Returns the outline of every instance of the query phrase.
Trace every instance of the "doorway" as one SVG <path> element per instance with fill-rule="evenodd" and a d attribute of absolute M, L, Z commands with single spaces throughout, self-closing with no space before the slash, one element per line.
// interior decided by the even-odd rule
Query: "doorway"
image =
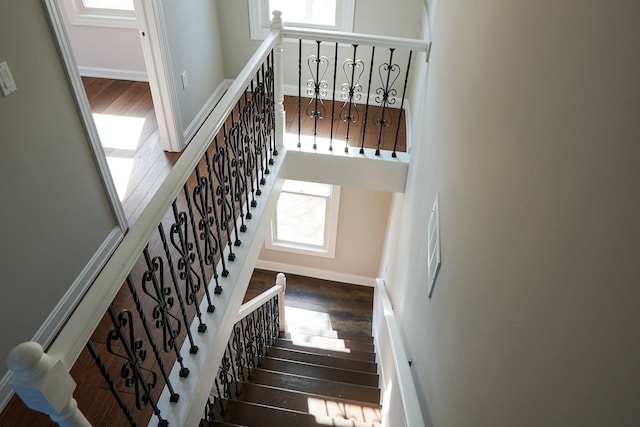
<path fill-rule="evenodd" d="M 135 221 L 166 175 L 177 158 L 177 154 L 169 152 L 182 150 L 181 134 L 171 109 L 171 95 L 165 75 L 161 61 L 164 55 L 161 44 L 151 42 L 159 39 L 157 33 L 162 27 L 153 22 L 149 26 L 148 19 L 155 21 L 153 0 L 53 0 L 57 8 L 57 17 L 51 16 L 56 31 L 63 33 L 68 37 L 58 38 L 69 73 L 82 83 L 76 87 L 76 96 L 89 102 L 79 102 L 80 107 L 87 106 L 90 110 L 84 114 L 88 127 L 97 130 L 98 142 L 92 144 L 97 157 L 103 156 L 106 167 L 101 169 L 113 202 L 126 220 L 125 227 Z"/>

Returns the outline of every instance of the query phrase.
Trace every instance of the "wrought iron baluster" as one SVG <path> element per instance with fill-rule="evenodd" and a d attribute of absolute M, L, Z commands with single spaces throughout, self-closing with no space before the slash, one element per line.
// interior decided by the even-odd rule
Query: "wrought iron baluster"
<path fill-rule="evenodd" d="M 243 343 L 243 338 L 241 328 L 239 324 L 236 324 L 233 329 L 232 343 L 232 347 L 235 352 L 236 356 L 235 362 L 237 367 L 238 375 L 238 380 L 245 381 L 245 368 L 247 364 L 246 359 L 245 351 Z"/>
<path fill-rule="evenodd" d="M 374 116 L 374 122 L 379 128 L 376 155 L 380 155 L 380 148 L 382 144 L 383 134 L 384 127 L 389 127 L 392 123 L 391 116 L 389 110 L 390 106 L 396 103 L 397 90 L 393 87 L 400 74 L 400 69 L 399 64 L 393 64 L 394 48 L 390 48 L 390 54 L 389 61 L 380 65 L 378 70 L 382 86 L 376 89 L 376 101 L 379 105 Z"/>
<path fill-rule="evenodd" d="M 224 405 L 223 400 L 223 396 L 220 391 L 220 386 L 217 378 L 214 382 L 216 390 L 218 394 L 218 400 L 220 403 L 220 409 L 221 407 L 220 413 L 222 416 L 226 415 L 227 411 L 227 410 Z M 215 402 L 214 400 L 214 404 L 215 406 Z"/>
<path fill-rule="evenodd" d="M 404 109 L 404 104 L 406 93 L 407 86 L 413 51 L 409 51 L 409 55 L 403 90 L 402 99 L 400 107 L 396 132 L 393 150 L 392 157 L 397 157 L 396 153 L 399 135 L 402 118 L 404 112 L 403 107 Z"/>
<path fill-rule="evenodd" d="M 229 131 L 230 135 L 229 141 L 230 143 L 230 150 L 232 154 L 230 165 L 232 169 L 231 174 L 234 184 L 232 198 L 234 209 L 234 213 L 236 204 L 238 205 L 238 210 L 241 224 L 240 231 L 246 233 L 247 227 L 244 221 L 243 195 L 246 190 L 246 184 L 244 166 L 244 158 L 242 126 L 240 120 L 236 121 L 233 109 L 230 115 L 232 124 Z M 237 108 L 240 109 L 239 103 Z"/>
<path fill-rule="evenodd" d="M 180 333 L 182 327 L 180 320 L 169 311 L 173 306 L 175 300 L 171 296 L 171 288 L 164 285 L 164 264 L 162 258 L 158 257 L 151 258 L 147 245 L 143 252 L 148 269 L 143 275 L 142 287 L 144 292 L 154 300 L 156 304 L 153 310 L 153 317 L 156 321 L 156 327 L 162 327 L 165 352 L 168 352 L 167 348 L 174 348 L 175 353 L 179 353 L 176 340 Z M 178 300 L 186 326 L 188 321 L 184 307 L 184 302 L 179 292 L 179 289 L 175 283 L 173 288 L 176 289 Z M 189 328 L 185 327 L 191 345 L 190 352 L 193 354 L 197 353 L 198 349 L 194 342 Z M 161 223 L 158 227 L 163 245 L 167 247 Z M 154 288 L 148 289 L 150 283 Z M 178 325 L 174 328 L 172 324 Z"/>
<path fill-rule="evenodd" d="M 154 372 L 142 367 L 142 364 L 146 358 L 146 351 L 143 347 L 141 340 L 135 338 L 132 313 L 128 310 L 122 310 L 117 316 L 112 307 L 109 307 L 108 312 L 114 326 L 110 331 L 106 343 L 108 352 L 125 360 L 120 370 L 121 378 L 125 379 L 125 386 L 134 388 L 136 406 L 138 410 L 143 410 L 149 404 L 159 421 L 158 427 L 168 427 L 168 421 L 163 419 L 159 408 L 152 394 L 157 382 L 157 378 Z M 115 342 L 119 342 L 124 354 L 115 348 Z"/>
<path fill-rule="evenodd" d="M 226 233 L 227 243 L 229 250 L 228 260 L 231 261 L 235 260 L 235 255 L 233 251 L 233 241 L 231 233 L 230 225 L 233 217 L 232 208 L 229 201 L 229 196 L 231 192 L 230 183 L 230 178 L 227 173 L 228 154 L 226 146 L 218 146 L 218 139 L 217 135 L 214 139 L 216 146 L 216 152 L 213 157 L 213 171 L 218 183 L 215 189 L 216 204 L 219 206 L 219 211 L 220 229 Z M 226 126 L 223 124 L 224 134 L 226 134 Z"/>
<path fill-rule="evenodd" d="M 264 168 L 264 175 L 269 175 L 270 173 L 269 165 L 272 164 L 268 161 L 269 159 L 270 139 L 272 123 L 270 113 L 271 111 L 270 106 L 272 101 L 269 99 L 271 98 L 269 77 L 265 69 L 265 63 L 262 63 L 261 68 L 262 79 L 264 88 L 264 100 L 263 111 L 265 127 L 265 134 L 263 150 L 264 156 L 262 160 L 262 164 Z"/>
<path fill-rule="evenodd" d="M 186 203 L 189 220 L 196 250 L 197 251 L 198 261 L 204 286 L 208 304 L 207 311 L 211 313 L 214 312 L 215 308 L 212 301 L 208 286 L 208 280 L 205 265 L 206 262 L 202 254 L 202 250 L 199 242 L 198 235 L 202 240 L 203 236 L 198 231 L 196 223 L 188 185 L 185 183 L 183 187 L 183 191 Z M 212 264 L 216 285 L 218 285 L 217 276 L 217 267 L 214 255 Z M 174 216 L 177 209 L 176 202 L 175 200 L 171 208 L 174 210 Z M 205 254 L 208 249 L 207 245 L 205 243 Z"/>
<path fill-rule="evenodd" d="M 244 338 L 244 345 L 247 363 L 248 373 L 248 379 L 252 381 L 252 373 L 251 368 L 256 366 L 255 353 L 255 336 L 252 330 L 253 326 L 253 322 L 250 316 L 242 320 L 241 319 L 242 334 Z"/>
<path fill-rule="evenodd" d="M 163 282 L 158 281 L 155 277 L 155 272 L 159 267 L 151 267 L 143 274 L 142 283 L 142 291 L 151 298 L 155 304 L 152 310 L 152 316 L 155 323 L 155 327 L 162 330 L 163 336 L 163 349 L 165 353 L 174 352 L 181 367 L 181 376 L 185 377 L 190 373 L 188 369 L 184 367 L 182 356 L 178 347 L 177 340 L 181 330 L 181 324 L 179 320 L 169 312 L 173 305 L 173 300 L 170 288 L 164 287 Z M 145 247 L 145 258 L 149 259 L 148 251 Z M 149 284 L 153 287 L 151 289 L 147 288 Z"/>
<path fill-rule="evenodd" d="M 219 278 L 217 268 L 217 259 L 215 255 L 217 253 L 222 264 L 222 276 L 226 277 L 229 273 L 226 267 L 226 263 L 223 252 L 223 239 L 222 234 L 224 229 L 220 221 L 215 201 L 216 199 L 217 191 L 219 191 L 220 181 L 218 181 L 218 186 L 214 185 L 213 171 L 211 159 L 208 151 L 205 151 L 205 158 L 207 170 L 207 175 L 209 184 L 207 200 L 208 199 L 212 200 L 211 211 L 214 217 L 210 218 L 211 223 L 208 226 L 215 226 L 215 233 L 213 236 L 214 250 L 212 253 L 211 263 L 214 269 L 213 272 L 215 284 L 216 284 L 214 293 L 218 295 L 222 293 L 222 288 L 219 283 Z M 217 135 L 214 139 L 217 147 Z"/>
<path fill-rule="evenodd" d="M 180 300 L 179 284 L 179 280 L 184 281 L 184 293 L 186 306 L 190 305 L 194 306 L 198 323 L 198 331 L 202 333 L 206 331 L 207 326 L 203 321 L 198 299 L 198 293 L 202 285 L 203 281 L 195 271 L 192 265 L 195 260 L 195 255 L 193 252 L 193 243 L 189 242 L 188 235 L 188 229 L 187 214 L 183 211 L 177 211 L 177 205 L 174 200 L 173 206 L 174 222 L 170 228 L 170 240 L 172 244 L 179 256 L 177 266 L 180 274 L 176 274 L 172 259 L 171 252 L 169 247 L 164 239 L 164 232 L 160 233 L 172 279 L 176 288 L 176 293 Z M 189 325 L 187 317 L 185 318 L 185 325 Z"/>
<path fill-rule="evenodd" d="M 124 402 L 109 372 L 96 349 L 91 340 L 89 340 L 86 345 L 88 350 L 105 380 L 118 405 L 121 409 L 127 421 L 132 427 L 136 427 L 137 425 L 129 407 Z"/>
<path fill-rule="evenodd" d="M 274 52 L 272 49 L 267 59 L 268 67 L 267 74 L 269 83 L 269 109 L 268 109 L 271 120 L 270 121 L 270 149 L 269 164 L 274 165 L 274 156 L 278 155 L 276 143 L 275 126 L 276 119 L 275 108 L 276 103 L 275 94 L 275 83 Z"/>
<path fill-rule="evenodd" d="M 353 45 L 353 59 L 347 59 L 343 64 L 343 70 L 347 81 L 341 85 L 341 97 L 344 102 L 340 114 L 340 119 L 347 124 L 345 152 L 348 152 L 348 146 L 350 139 L 351 124 L 358 122 L 360 113 L 356 104 L 361 98 L 362 87 L 359 81 L 364 71 L 364 61 L 357 59 L 357 53 L 358 45 Z"/>
<path fill-rule="evenodd" d="M 333 140 L 335 121 L 335 107 L 336 101 L 335 97 L 336 91 L 337 73 L 338 51 L 338 42 L 335 43 L 334 56 L 333 83 L 332 98 L 331 118 L 330 135 L 330 140 L 329 151 L 333 151 Z M 345 146 L 345 152 L 348 150 Z"/>
<path fill-rule="evenodd" d="M 241 241 L 239 237 L 236 211 L 235 202 L 236 204 L 235 197 L 236 193 L 235 188 L 235 175 L 232 171 L 233 166 L 232 164 L 236 157 L 232 158 L 233 151 L 232 150 L 233 144 L 232 140 L 234 131 L 233 125 L 231 130 L 227 129 L 226 122 L 223 125 L 223 130 L 225 145 L 225 151 L 227 170 L 227 175 L 228 179 L 227 183 L 228 187 L 228 198 L 226 198 L 229 208 L 229 227 L 233 222 L 233 231 L 235 238 L 233 245 L 236 246 L 241 246 Z M 231 247 L 231 236 L 229 233 L 229 244 Z"/>
<path fill-rule="evenodd" d="M 234 377 L 232 372 L 229 371 L 233 369 L 231 358 L 228 347 L 224 353 L 220 368 L 220 371 L 218 377 L 222 384 L 223 390 L 223 396 L 231 400 L 232 396 L 231 388 L 234 381 Z"/>
<path fill-rule="evenodd" d="M 257 360 L 257 366 L 260 367 L 262 366 L 262 360 L 264 349 L 265 344 L 263 330 L 263 324 L 260 319 L 259 310 L 257 310 L 252 313 L 255 327 L 255 336 Z"/>
<path fill-rule="evenodd" d="M 252 95 L 250 100 L 247 93 L 248 89 L 245 90 L 244 95 L 244 102 L 245 102 L 242 113 L 242 118 L 243 124 L 246 129 L 246 143 L 244 148 L 246 175 L 248 181 L 247 190 L 247 205 L 253 208 L 257 207 L 257 202 L 255 198 L 256 184 L 254 177 L 255 164 L 254 151 L 256 136 L 256 130 L 254 125 L 253 114 L 254 109 L 253 105 L 255 101 L 253 94 L 254 92 L 254 83 L 252 79 L 250 86 Z M 251 219 L 253 214 L 248 210 L 246 218 Z M 250 191 L 251 199 L 249 200 L 249 183 L 251 187 Z"/>
<path fill-rule="evenodd" d="M 327 91 L 328 83 L 324 80 L 324 76 L 329 66 L 328 57 L 320 55 L 320 49 L 321 41 L 316 41 L 317 47 L 317 53 L 309 57 L 307 61 L 308 67 L 312 78 L 307 81 L 307 94 L 313 97 L 307 107 L 306 113 L 308 117 L 314 119 L 314 123 L 313 138 L 314 138 L 313 149 L 317 149 L 317 134 L 318 120 L 323 119 L 326 115 L 326 110 L 323 99 L 327 96 Z"/>
<path fill-rule="evenodd" d="M 366 133 L 366 127 L 368 120 L 368 114 L 370 102 L 370 98 L 372 79 L 372 75 L 374 66 L 375 50 L 375 46 L 372 46 L 372 50 L 371 57 L 369 77 L 368 82 L 367 97 L 362 129 L 362 138 L 361 143 L 360 154 L 364 154 L 364 149 Z"/>
<path fill-rule="evenodd" d="M 165 381 L 167 388 L 170 393 L 170 401 L 176 403 L 179 399 L 179 394 L 175 393 L 174 388 L 170 380 L 159 350 L 154 337 L 152 333 L 150 325 L 144 312 L 142 303 L 130 275 L 125 279 L 130 292 L 147 337 L 151 346 L 157 364 Z M 178 350 L 177 357 L 177 362 L 180 367 L 179 376 L 182 378 L 186 378 L 189 374 L 189 369 L 184 366 L 183 357 Z"/>
<path fill-rule="evenodd" d="M 268 128 L 267 124 L 266 115 L 267 104 L 266 97 L 267 97 L 265 84 L 259 69 L 256 75 L 256 90 L 255 94 L 256 98 L 256 116 L 254 123 L 258 131 L 258 138 L 256 142 L 256 167 L 259 167 L 260 174 L 259 183 L 261 185 L 266 185 L 265 172 L 265 160 L 266 156 L 265 151 Z M 261 195 L 261 190 L 258 190 L 257 195 Z M 258 170 L 256 170 L 256 176 L 258 176 Z"/>

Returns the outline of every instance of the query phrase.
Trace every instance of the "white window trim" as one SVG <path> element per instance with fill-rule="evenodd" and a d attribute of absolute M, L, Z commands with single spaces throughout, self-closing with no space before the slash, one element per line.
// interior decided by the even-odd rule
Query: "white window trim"
<path fill-rule="evenodd" d="M 74 25 L 136 29 L 139 27 L 136 20 L 136 12 L 132 11 L 103 9 L 90 9 L 83 6 L 82 0 L 58 0 L 62 5 L 69 22 Z"/>
<path fill-rule="evenodd" d="M 339 31 L 344 32 L 353 32 L 353 28 L 355 8 L 355 0 L 336 0 L 336 26 L 307 25 L 295 23 L 287 23 L 286 16 L 286 11 L 281 11 L 284 25 L 291 27 L 306 28 L 310 28 Z M 250 34 L 252 39 L 257 40 L 262 40 L 269 34 L 271 17 L 268 8 L 268 0 L 247 0 L 248 4 L 250 25 Z"/>
<path fill-rule="evenodd" d="M 335 258 L 339 211 L 340 193 L 341 187 L 337 185 L 331 185 L 330 194 L 326 199 L 327 203 L 325 215 L 325 220 L 324 237 L 325 245 L 321 246 L 306 244 L 299 244 L 275 239 L 276 235 L 275 222 L 276 211 L 274 211 L 274 217 L 271 221 L 269 235 L 265 242 L 265 248 L 271 250 L 329 258 Z"/>

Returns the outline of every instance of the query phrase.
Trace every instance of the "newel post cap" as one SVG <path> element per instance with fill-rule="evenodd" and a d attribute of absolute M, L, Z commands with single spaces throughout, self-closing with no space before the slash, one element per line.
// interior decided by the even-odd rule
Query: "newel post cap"
<path fill-rule="evenodd" d="M 73 397 L 73 392 L 76 386 L 75 382 L 61 361 L 52 358 L 46 354 L 40 344 L 33 342 L 27 342 L 14 347 L 7 357 L 7 366 L 15 375 L 11 383 L 12 387 L 27 406 L 33 409 L 50 415 L 62 412 Z"/>

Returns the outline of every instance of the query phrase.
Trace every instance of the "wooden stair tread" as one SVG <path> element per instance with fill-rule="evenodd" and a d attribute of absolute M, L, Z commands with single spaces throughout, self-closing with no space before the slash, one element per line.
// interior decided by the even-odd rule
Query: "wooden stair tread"
<path fill-rule="evenodd" d="M 371 344 L 375 343 L 372 336 L 368 335 L 353 333 L 342 332 L 330 330 L 305 328 L 304 326 L 290 326 L 291 330 L 280 333 L 280 338 L 291 339 L 291 334 L 300 334 L 340 339 L 344 340 L 361 342 Z"/>
<path fill-rule="evenodd" d="M 255 367 L 252 371 L 252 378 L 251 382 L 259 384 L 319 395 L 330 397 L 360 401 L 376 404 L 380 402 L 380 393 L 379 388 L 327 380 L 267 370 Z"/>
<path fill-rule="evenodd" d="M 263 357 L 261 363 L 261 368 L 269 370 L 322 379 L 347 383 L 363 385 L 371 387 L 377 387 L 379 383 L 378 375 L 376 374 L 319 365 L 306 362 L 294 361 L 279 358 L 269 357 Z"/>
<path fill-rule="evenodd" d="M 275 340 L 273 347 L 276 347 L 300 350 L 312 353 L 324 355 L 332 357 L 338 357 L 347 359 L 360 360 L 370 362 L 375 362 L 375 353 L 371 352 L 347 349 L 347 351 L 328 350 L 311 346 L 307 346 L 295 344 L 291 341 L 279 338 Z"/>
<path fill-rule="evenodd" d="M 275 387 L 251 383 L 243 383 L 242 392 L 238 399 L 244 401 L 257 403 L 269 406 L 311 413 L 315 416 L 323 416 L 346 419 L 369 423 L 379 423 L 381 415 L 381 406 L 377 404 L 337 398 L 329 398 L 325 396 L 283 389 Z"/>
<path fill-rule="evenodd" d="M 313 427 L 330 425 L 342 427 L 370 427 L 377 424 L 354 422 L 356 421 L 327 417 L 318 417 L 304 412 L 272 407 L 265 405 L 234 400 L 225 400 L 224 402 L 227 407 L 228 412 L 224 417 L 225 420 L 236 423 L 240 423 L 249 427 L 280 426 Z M 268 424 L 264 423 L 268 419 Z"/>
<path fill-rule="evenodd" d="M 297 345 L 328 349 L 337 348 L 341 348 L 358 351 L 369 352 L 375 352 L 374 344 L 361 341 L 353 341 L 348 339 L 304 334 L 305 333 L 288 332 L 279 338 L 281 339 L 291 341 Z"/>
<path fill-rule="evenodd" d="M 310 363 L 320 365 L 371 373 L 377 373 L 377 367 L 376 363 L 372 362 L 349 359 L 337 357 L 327 357 L 324 355 L 310 352 L 305 349 L 294 349 L 275 347 L 269 348 L 269 356 L 278 358 Z"/>

